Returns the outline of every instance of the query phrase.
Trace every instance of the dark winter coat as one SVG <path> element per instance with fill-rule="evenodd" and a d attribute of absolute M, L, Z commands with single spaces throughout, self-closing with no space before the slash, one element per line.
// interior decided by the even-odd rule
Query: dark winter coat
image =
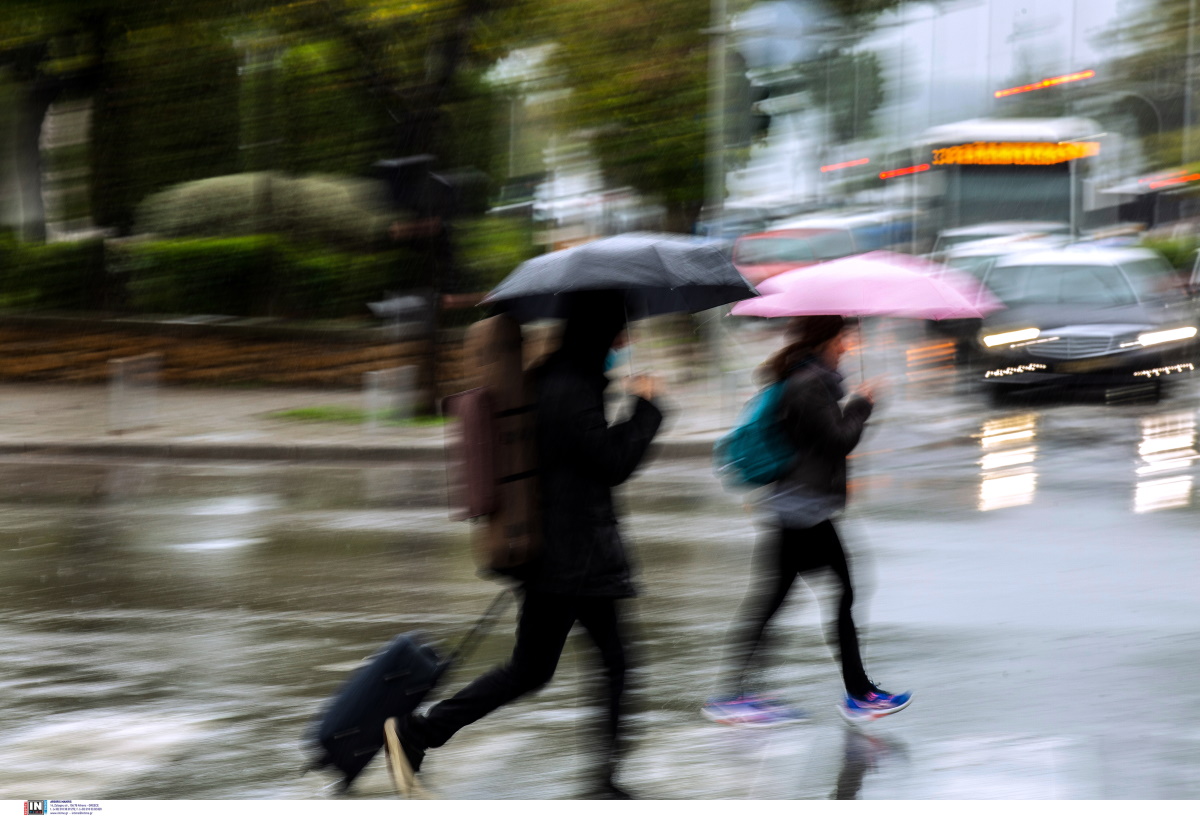
<path fill-rule="evenodd" d="M 859 442 L 866 422 L 872 411 L 872 402 L 862 397 L 854 397 L 843 408 L 838 401 L 845 395 L 841 385 L 842 376 L 815 358 L 808 358 L 789 375 L 780 406 L 780 423 L 785 433 L 795 446 L 797 454 L 787 475 L 780 481 L 779 488 L 798 487 L 813 494 L 834 497 L 843 505 L 846 494 L 846 457 Z"/>
<path fill-rule="evenodd" d="M 545 592 L 598 597 L 628 597 L 634 594 L 630 568 L 613 505 L 612 489 L 630 477 L 642 461 L 662 421 L 662 413 L 651 402 L 638 398 L 631 418 L 610 427 L 605 418 L 603 394 L 609 379 L 599 370 L 583 370 L 561 354 L 552 357 L 537 373 L 537 441 L 542 529 L 541 552 L 520 576 L 529 588 Z"/>

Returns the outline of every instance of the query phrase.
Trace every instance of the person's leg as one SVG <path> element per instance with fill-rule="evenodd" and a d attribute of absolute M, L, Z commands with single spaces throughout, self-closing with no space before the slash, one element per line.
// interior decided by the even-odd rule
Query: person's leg
<path fill-rule="evenodd" d="M 604 669 L 608 695 L 608 713 L 605 731 L 605 741 L 602 747 L 601 785 L 607 785 L 614 791 L 619 791 L 613 784 L 612 779 L 622 753 L 621 731 L 620 726 L 627 665 L 627 654 L 624 642 L 623 626 L 617 607 L 618 600 L 609 598 L 580 599 L 578 620 L 598 648 Z"/>
<path fill-rule="evenodd" d="M 852 615 L 854 593 L 847 559 L 842 543 L 832 522 L 826 521 L 802 532 L 805 540 L 798 550 L 797 568 L 802 576 L 823 569 L 829 569 L 839 582 L 836 617 L 830 626 L 831 637 L 836 641 L 844 683 L 848 694 L 861 697 L 873 688 L 866 674 L 861 657 L 857 632 Z"/>
<path fill-rule="evenodd" d="M 573 598 L 526 591 L 521 611 L 515 647 L 509 662 L 484 674 L 453 696 L 435 705 L 424 717 L 410 717 L 409 730 L 422 744 L 420 748 L 433 748 L 442 746 L 461 728 L 476 721 L 509 702 L 544 685 L 552 678 L 565 643 L 577 615 Z"/>
<path fill-rule="evenodd" d="M 797 575 L 794 551 L 795 531 L 784 527 L 763 533 L 756 548 L 755 557 L 755 581 L 739 609 L 738 620 L 731 632 L 727 653 L 729 657 L 725 688 L 729 693 L 743 696 L 750 674 L 756 660 L 765 650 L 766 628 L 785 600 Z"/>

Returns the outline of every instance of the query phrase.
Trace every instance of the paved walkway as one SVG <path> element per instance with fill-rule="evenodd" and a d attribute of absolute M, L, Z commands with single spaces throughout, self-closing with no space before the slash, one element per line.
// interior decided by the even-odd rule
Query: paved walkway
<path fill-rule="evenodd" d="M 364 392 L 344 389 L 165 387 L 117 398 L 106 385 L 0 383 L 0 454 L 25 453 L 144 456 L 181 458 L 394 460 L 442 456 L 449 429 L 445 424 L 411 423 L 366 423 L 353 418 L 366 412 Z M 642 359 L 648 369 L 666 375 L 670 419 L 660 438 L 664 454 L 708 455 L 712 440 L 728 425 L 750 386 L 745 366 L 723 376 L 698 377 L 695 369 L 690 373 L 669 353 L 658 353 L 658 359 Z M 323 420 L 296 418 L 297 411 L 334 417 Z M 769 346 L 772 337 L 765 335 L 754 339 Z"/>
<path fill-rule="evenodd" d="M 441 458 L 453 426 L 437 423 L 364 423 L 366 400 L 361 390 L 239 387 L 165 386 L 119 399 L 104 385 L 0 383 L 0 455 L 25 453 L 215 459 L 388 461 Z M 665 379 L 668 420 L 658 438 L 659 456 L 708 457 L 713 440 L 731 425 L 744 401 L 753 393 L 752 371 L 781 341 L 777 327 L 749 325 L 721 335 L 721 365 L 690 359 L 683 344 L 648 334 L 635 344 L 635 369 L 653 372 Z M 865 369 L 873 376 L 891 371 L 899 374 L 879 421 L 901 423 L 945 435 L 929 411 L 959 411 L 950 403 L 942 406 L 918 399 L 931 382 L 916 381 L 916 394 L 905 387 L 906 349 L 914 340 L 898 342 L 876 329 L 865 353 Z M 852 388 L 863 372 L 863 362 L 854 351 L 843 368 Z M 326 420 L 296 418 L 298 412 L 322 415 Z"/>

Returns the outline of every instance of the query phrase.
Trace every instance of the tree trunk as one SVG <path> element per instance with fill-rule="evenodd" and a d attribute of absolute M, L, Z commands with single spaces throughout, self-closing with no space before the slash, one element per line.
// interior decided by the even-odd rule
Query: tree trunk
<path fill-rule="evenodd" d="M 48 110 L 60 91 L 57 85 L 38 80 L 21 94 L 16 120 L 14 152 L 16 159 L 16 170 L 19 194 L 23 240 L 31 242 L 44 242 L 46 237 L 45 210 L 43 196 L 42 162 L 40 148 L 40 138 Z"/>

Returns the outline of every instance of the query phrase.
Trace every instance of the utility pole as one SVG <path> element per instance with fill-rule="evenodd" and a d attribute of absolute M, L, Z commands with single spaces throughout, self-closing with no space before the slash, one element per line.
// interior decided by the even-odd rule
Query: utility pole
<path fill-rule="evenodd" d="M 707 220 L 720 219 L 722 213 L 725 190 L 725 118 L 726 96 L 726 56 L 728 28 L 726 0 L 710 0 L 710 27 L 705 32 L 710 36 L 709 73 L 709 105 L 707 148 L 707 183 L 706 188 Z"/>
<path fill-rule="evenodd" d="M 1187 51 L 1185 67 L 1185 92 L 1183 122 L 1184 130 L 1182 163 L 1186 165 L 1195 160 L 1193 132 L 1193 85 L 1195 46 L 1195 22 L 1196 0 L 1189 0 Z"/>

